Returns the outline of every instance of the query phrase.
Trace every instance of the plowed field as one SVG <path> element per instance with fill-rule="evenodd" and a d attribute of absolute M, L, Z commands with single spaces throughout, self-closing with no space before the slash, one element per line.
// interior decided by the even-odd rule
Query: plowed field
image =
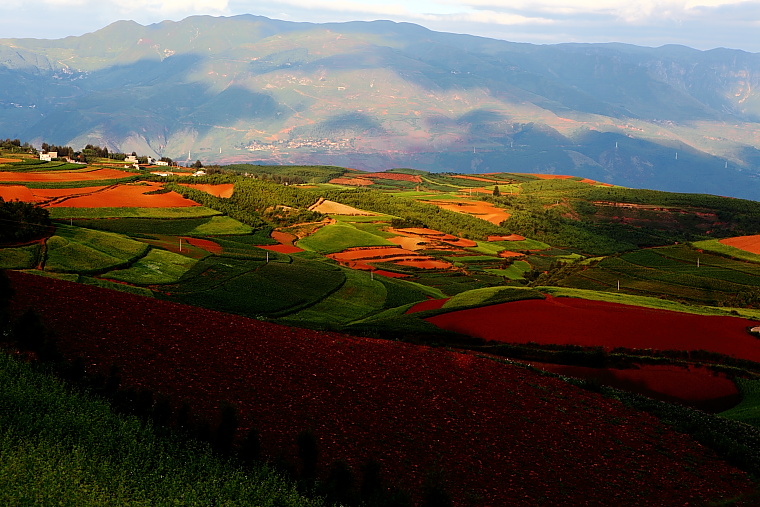
<path fill-rule="evenodd" d="M 439 327 L 498 342 L 599 346 L 609 349 L 617 347 L 636 349 L 673 350 L 691 351 L 704 350 L 760 362 L 760 341 L 746 330 L 758 324 L 754 321 L 737 317 L 705 316 L 574 298 L 550 298 L 543 300 L 525 300 L 447 313 L 426 319 Z"/>
<path fill-rule="evenodd" d="M 180 185 L 190 188 L 200 190 L 220 198 L 230 198 L 234 191 L 234 184 L 218 184 L 214 185 L 208 184 L 187 184 L 181 183 Z"/>
<path fill-rule="evenodd" d="M 107 373 L 113 364 L 119 367 L 123 386 L 147 388 L 190 404 L 196 412 L 214 417 L 224 402 L 233 403 L 239 411 L 239 436 L 254 424 L 259 431 L 263 456 L 297 463 L 296 435 L 308 428 L 315 434 L 319 450 L 318 473 L 321 477 L 334 460 L 344 459 L 357 473 L 369 458 L 380 464 L 383 479 L 409 490 L 418 501 L 425 477 L 438 476 L 455 505 L 671 505 L 700 504 L 734 495 L 752 487 L 747 477 L 686 436 L 677 434 L 649 415 L 626 408 L 622 404 L 537 373 L 484 358 L 436 348 L 304 330 L 33 275 L 9 273 L 15 290 L 13 314 L 33 306 L 56 336 L 65 357 L 82 357 L 89 372 Z"/>
<path fill-rule="evenodd" d="M 82 181 L 113 179 L 134 176 L 134 173 L 130 173 L 112 169 L 97 169 L 97 170 L 77 172 L 52 172 L 48 173 L 40 172 L 29 173 L 17 172 L 0 172 L 0 181 L 37 182 L 59 182 Z"/>
<path fill-rule="evenodd" d="M 720 243 L 737 248 L 756 254 L 760 254 L 760 235 L 751 235 L 749 236 L 743 236 L 723 239 L 719 240 Z"/>
<path fill-rule="evenodd" d="M 85 195 L 75 196 L 65 199 L 61 199 L 49 205 L 49 207 L 68 207 L 91 208 L 116 207 L 134 207 L 151 208 L 200 206 L 195 202 L 185 198 L 175 192 L 152 194 L 148 193 L 161 188 L 162 183 L 147 183 L 136 185 L 119 185 Z"/>

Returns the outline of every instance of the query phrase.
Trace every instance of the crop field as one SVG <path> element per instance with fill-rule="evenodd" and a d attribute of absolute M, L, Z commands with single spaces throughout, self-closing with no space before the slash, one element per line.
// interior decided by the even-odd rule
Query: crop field
<path fill-rule="evenodd" d="M 385 246 L 392 246 L 392 243 L 381 237 L 375 234 L 363 231 L 351 225 L 345 223 L 329 225 L 323 227 L 313 234 L 298 241 L 298 246 L 302 248 L 324 254 L 337 253 L 349 248 L 362 247 Z"/>
<path fill-rule="evenodd" d="M 620 389 L 645 395 L 651 398 L 669 402 L 675 402 L 713 413 L 723 411 L 727 407 L 734 407 L 740 398 L 739 390 L 734 381 L 724 374 L 720 374 L 704 367 L 663 365 L 636 365 L 629 369 L 597 368 L 537 363 L 531 362 L 532 366 L 556 374 L 589 380 Z"/>
<path fill-rule="evenodd" d="M 733 496 L 751 485 L 745 475 L 721 461 L 686 436 L 672 431 L 653 417 L 556 379 L 481 357 L 403 343 L 302 330 L 111 292 L 104 293 L 92 287 L 39 278 L 28 281 L 13 273 L 20 311 L 30 305 L 43 309 L 47 324 L 57 332 L 64 355 L 81 358 L 96 371 L 107 372 L 112 364 L 119 365 L 123 385 L 138 385 L 188 401 L 197 413 L 213 416 L 224 399 L 237 405 L 241 431 L 255 423 L 260 434 L 262 455 L 299 463 L 294 440 L 304 428 L 313 428 L 319 447 L 317 474 L 322 477 L 336 460 L 344 460 L 356 471 L 371 458 L 381 465 L 382 477 L 409 491 L 418 500 L 426 475 L 442 468 L 453 476 L 442 485 L 457 506 L 476 496 L 482 504 L 503 505 L 518 497 L 532 504 L 547 498 L 577 499 L 602 504 L 614 503 L 622 494 L 633 503 L 696 502 Z M 557 477 L 572 481 L 572 491 L 565 490 Z M 67 308 L 70 304 L 83 309 L 75 318 Z M 116 331 L 121 340 L 101 340 Z M 632 468 L 648 471 L 643 475 L 630 474 Z M 552 476 L 546 475 L 546 462 L 552 463 Z M 95 315 L 114 315 L 106 322 Z"/>
<path fill-rule="evenodd" d="M 760 361 L 760 342 L 746 330 L 757 325 L 758 321 L 738 317 L 720 316 L 707 316 L 651 309 L 605 302 L 570 298 L 551 297 L 546 300 L 520 301 L 448 313 L 428 318 L 429 322 L 445 329 L 496 342 L 573 345 L 592 347 L 641 349 L 690 351 L 703 350 L 752 361 Z"/>
<path fill-rule="evenodd" d="M 185 207 L 150 208 L 130 207 L 75 208 L 67 207 L 55 207 L 49 209 L 51 219 L 64 219 L 69 220 L 73 219 L 124 218 L 155 218 L 159 219 L 190 218 L 209 217 L 221 215 L 221 212 L 202 206 Z"/>
<path fill-rule="evenodd" d="M 757 379 L 753 380 L 739 378 L 737 382 L 741 397 L 741 403 L 720 414 L 721 416 L 740 421 L 751 425 L 760 428 L 760 380 Z"/>
<path fill-rule="evenodd" d="M 39 244 L 13 248 L 0 248 L 0 269 L 31 269 L 37 266 L 39 262 L 40 252 L 41 248 Z"/>
<path fill-rule="evenodd" d="M 351 269 L 347 269 L 342 272 L 346 278 L 344 284 L 337 290 L 314 305 L 278 320 L 282 324 L 304 327 L 318 326 L 336 329 L 365 317 L 384 308 L 386 303 L 386 286 L 378 278 L 372 279 L 369 274 L 360 272 Z"/>
<path fill-rule="evenodd" d="M 111 232 L 127 235 L 169 235 L 184 236 L 193 235 L 202 236 L 250 234 L 253 229 L 227 216 L 214 215 L 209 217 L 164 219 L 158 218 L 119 218 L 97 219 L 72 219 L 69 223 L 80 227 Z"/>
<path fill-rule="evenodd" d="M 148 254 L 134 262 L 129 268 L 111 271 L 104 275 L 105 278 L 137 285 L 150 285 L 176 283 L 190 269 L 197 263 L 195 259 L 163 250 L 151 249 Z"/>
<path fill-rule="evenodd" d="M 592 267 L 573 273 L 562 281 L 561 285 L 600 290 L 617 290 L 618 281 L 621 290 L 638 294 L 665 295 L 704 304 L 730 303 L 731 296 L 760 287 L 760 264 L 729 258 L 694 249 L 683 245 L 628 252 L 618 257 L 608 257 Z"/>
<path fill-rule="evenodd" d="M 199 206 L 196 202 L 185 198 L 175 192 L 165 192 L 155 193 L 163 188 L 163 184 L 148 182 L 132 183 L 112 186 L 86 194 L 73 196 L 66 198 L 60 198 L 46 206 L 52 208 L 56 207 L 77 208 L 103 208 L 126 207 L 153 208 L 173 208 Z"/>
<path fill-rule="evenodd" d="M 47 251 L 45 262 L 45 270 L 57 272 L 92 273 L 104 271 L 129 264 L 146 254 L 148 250 L 148 245 L 117 234 L 70 227 L 58 227 L 55 234 L 46 241 Z"/>
<path fill-rule="evenodd" d="M 263 315 L 278 316 L 292 313 L 317 303 L 337 290 L 345 283 L 345 276 L 339 267 L 322 262 L 311 262 L 298 258 L 287 258 L 292 262 L 280 262 L 272 258 L 266 263 L 263 251 L 259 261 L 214 256 L 198 263 L 177 286 L 167 285 L 163 287 L 164 297 L 171 300 L 238 314 L 253 316 Z"/>
<path fill-rule="evenodd" d="M 113 169 L 83 169 L 76 171 L 32 172 L 18 172 L 0 171 L 0 182 L 5 183 L 13 183 L 17 184 L 32 183 L 64 183 L 107 180 L 116 180 L 136 176 L 132 173 Z"/>
<path fill-rule="evenodd" d="M 267 468 L 245 469 L 230 463 L 213 454 L 209 445 L 199 445 L 163 435 L 152 426 L 133 416 L 115 415 L 111 406 L 99 399 L 73 390 L 51 375 L 36 370 L 30 365 L 3 353 L 0 357 L 0 389 L 4 411 L 0 411 L 0 456 L 0 475 L 3 479 L 0 500 L 3 505 L 50 505 L 63 503 L 73 505 L 129 505 L 140 499 L 141 503 L 156 505 L 172 503 L 191 505 L 231 504 L 301 506 L 322 504 L 300 496 L 293 487 Z"/>
<path fill-rule="evenodd" d="M 705 240 L 692 243 L 695 248 L 724 255 L 735 259 L 744 260 L 752 262 L 760 263 L 760 255 L 724 243 L 720 240 Z"/>

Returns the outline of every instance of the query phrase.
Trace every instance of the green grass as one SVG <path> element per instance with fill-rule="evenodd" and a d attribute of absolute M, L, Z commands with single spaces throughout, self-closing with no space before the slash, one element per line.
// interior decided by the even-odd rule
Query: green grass
<path fill-rule="evenodd" d="M 751 380 L 739 378 L 736 382 L 742 398 L 740 403 L 734 407 L 719 414 L 720 416 L 746 423 L 756 427 L 760 428 L 760 380 Z"/>
<path fill-rule="evenodd" d="M 210 216 L 212 217 L 189 218 L 114 218 L 92 219 L 75 219 L 67 223 L 82 227 L 130 235 L 171 235 L 194 236 L 217 235 L 243 235 L 253 232 L 250 226 L 241 223 L 227 216 Z"/>
<path fill-rule="evenodd" d="M 30 269 L 35 267 L 39 261 L 40 247 L 38 244 L 11 248 L 4 248 L 0 249 L 0 269 Z"/>
<path fill-rule="evenodd" d="M 270 253 L 270 262 L 222 257 L 211 257 L 200 262 L 183 277 L 178 284 L 164 286 L 164 290 L 172 295 L 163 296 L 170 300 L 253 317 L 266 316 L 276 317 L 294 313 L 319 302 L 340 288 L 345 281 L 345 275 L 337 265 L 318 260 L 308 260 L 297 257 L 281 256 Z M 287 262 L 277 262 L 273 259 L 283 259 Z"/>
<path fill-rule="evenodd" d="M 505 250 L 512 251 L 516 251 L 520 252 L 526 250 L 546 250 L 551 248 L 551 246 L 536 240 L 526 239 L 527 240 L 515 241 L 499 241 L 493 242 L 477 241 L 477 246 L 469 248 L 467 250 L 480 253 L 487 255 L 498 255 L 498 253 Z"/>
<path fill-rule="evenodd" d="M 91 273 L 104 271 L 127 265 L 146 254 L 148 250 L 148 245 L 117 234 L 110 233 L 72 227 L 58 227 L 55 235 L 47 240 L 47 255 L 45 265 L 45 270 L 58 272 Z"/>
<path fill-rule="evenodd" d="M 486 269 L 485 272 L 495 275 L 505 277 L 511 280 L 519 280 L 523 279 L 523 274 L 531 270 L 531 265 L 525 261 L 515 261 L 507 269 Z"/>
<path fill-rule="evenodd" d="M 336 253 L 352 247 L 385 246 L 397 246 L 383 238 L 368 232 L 362 231 L 351 225 L 347 224 L 334 224 L 323 227 L 313 234 L 298 241 L 298 246 L 304 249 L 314 251 L 323 254 Z"/>
<path fill-rule="evenodd" d="M 288 325 L 309 327 L 316 324 L 322 327 L 335 327 L 345 325 L 363 318 L 384 308 L 387 291 L 385 285 L 379 280 L 380 276 L 376 276 L 373 281 L 368 272 L 347 269 L 343 269 L 346 280 L 342 287 L 314 305 L 284 318 L 278 322 Z"/>
<path fill-rule="evenodd" d="M 194 266 L 197 261 L 189 257 L 163 250 L 151 249 L 147 255 L 138 260 L 126 269 L 112 271 L 102 276 L 106 278 L 125 282 L 137 285 L 165 284 L 178 282 L 181 277 Z"/>
<path fill-rule="evenodd" d="M 737 259 L 758 263 L 760 263 L 760 255 L 751 253 L 741 249 L 722 244 L 716 239 L 712 240 L 709 240 L 693 242 L 692 245 L 695 248 L 717 253 Z"/>
<path fill-rule="evenodd" d="M 69 505 L 73 506 L 120 505 L 164 505 L 295 506 L 320 505 L 319 501 L 302 498 L 294 488 L 265 467 L 245 469 L 212 454 L 208 445 L 158 435 L 152 426 L 132 417 L 115 415 L 106 403 L 68 389 L 54 378 L 4 354 L 0 355 L 0 505 Z"/>
<path fill-rule="evenodd" d="M 389 216 L 391 215 L 378 214 L 370 216 L 366 215 L 329 215 L 339 223 L 359 223 L 380 222 L 389 222 L 395 217 Z M 383 224 L 380 226 L 386 226 L 389 224 L 387 223 Z"/>
<path fill-rule="evenodd" d="M 133 207 L 115 208 L 79 208 L 57 207 L 49 208 L 50 215 L 51 219 L 77 219 L 120 218 L 164 218 L 168 219 L 175 218 L 193 218 L 210 217 L 223 214 L 221 212 L 202 206 L 191 206 L 187 207 L 165 208 L 137 208 Z"/>
<path fill-rule="evenodd" d="M 543 299 L 544 296 L 539 292 L 535 290 L 527 288 L 505 287 L 490 287 L 463 292 L 452 297 L 443 305 L 442 309 L 449 311 L 465 308 L 489 305 L 527 299 Z"/>
<path fill-rule="evenodd" d="M 760 318 L 760 310 L 737 308 L 722 308 L 711 306 L 691 305 L 656 297 L 626 294 L 617 292 L 609 292 L 576 288 L 548 286 L 539 286 L 534 289 L 559 297 L 573 297 L 577 298 L 618 303 L 643 307 L 703 315 L 725 315 L 741 316 L 749 318 Z"/>

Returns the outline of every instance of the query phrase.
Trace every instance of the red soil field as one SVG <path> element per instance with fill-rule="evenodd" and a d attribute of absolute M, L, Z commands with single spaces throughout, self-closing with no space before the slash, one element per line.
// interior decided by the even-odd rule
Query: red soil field
<path fill-rule="evenodd" d="M 19 185 L 0 185 L 0 197 L 5 201 L 19 200 L 25 202 L 37 202 L 43 199 L 35 197 L 27 187 Z"/>
<path fill-rule="evenodd" d="M 191 245 L 202 249 L 214 254 L 220 254 L 223 252 L 223 248 L 219 244 L 215 242 L 210 240 L 188 237 L 182 237 L 181 239 L 185 241 Z"/>
<path fill-rule="evenodd" d="M 422 181 L 421 177 L 418 175 L 413 175 L 398 173 L 376 172 L 378 173 L 369 173 L 360 175 L 364 178 L 368 178 L 385 179 L 399 181 L 406 181 L 410 182 L 419 183 Z"/>
<path fill-rule="evenodd" d="M 594 368 L 578 366 L 570 366 L 542 363 L 529 363 L 533 366 L 543 370 L 562 375 L 595 380 L 601 384 L 645 395 L 652 398 L 670 402 L 676 402 L 710 412 L 715 413 L 729 409 L 740 401 L 739 391 L 734 382 L 722 374 L 713 372 L 707 368 L 695 366 L 685 367 L 670 365 L 639 365 L 631 369 Z"/>
<path fill-rule="evenodd" d="M 341 185 L 354 186 L 368 186 L 374 184 L 371 180 L 363 178 L 335 178 L 331 180 L 330 179 L 329 183 Z"/>
<path fill-rule="evenodd" d="M 413 267 L 421 269 L 448 269 L 452 266 L 449 262 L 430 258 L 421 258 L 417 259 L 411 259 L 403 260 L 395 262 L 396 265 L 403 266 Z"/>
<path fill-rule="evenodd" d="M 15 162 L 19 162 L 21 161 L 20 159 L 6 158 L 0 158 L 0 164 L 11 163 Z"/>
<path fill-rule="evenodd" d="M 389 278 L 404 278 L 411 277 L 412 275 L 400 273 L 390 272 L 391 271 L 372 269 L 373 273 L 377 275 L 383 276 Z"/>
<path fill-rule="evenodd" d="M 498 184 L 500 183 L 492 179 L 489 179 L 480 177 L 464 175 L 451 175 L 451 177 L 470 180 L 484 182 L 486 182 L 494 184 Z"/>
<path fill-rule="evenodd" d="M 214 185 L 208 184 L 187 184 L 181 183 L 180 185 L 190 188 L 200 190 L 220 198 L 230 198 L 234 191 L 234 184 L 218 184 Z"/>
<path fill-rule="evenodd" d="M 105 186 L 93 186 L 91 187 L 82 187 L 66 189 L 30 189 L 35 196 L 46 199 L 51 199 L 88 194 L 100 191 L 108 187 Z"/>
<path fill-rule="evenodd" d="M 163 183 L 143 182 L 138 185 L 133 184 L 119 185 L 86 195 L 76 196 L 50 204 L 49 207 L 72 207 L 89 208 L 112 207 L 137 207 L 150 208 L 173 207 L 183 207 L 200 206 L 195 202 L 185 198 L 173 191 L 167 193 L 146 195 L 146 193 L 162 188 Z"/>
<path fill-rule="evenodd" d="M 300 252 L 305 251 L 298 247 L 291 245 L 279 244 L 277 245 L 257 245 L 259 248 L 279 253 L 288 254 Z"/>
<path fill-rule="evenodd" d="M 443 209 L 460 213 L 467 214 L 477 217 L 497 225 L 509 218 L 510 214 L 503 209 L 497 207 L 490 203 L 479 201 L 459 200 L 451 201 L 430 200 L 432 201 L 421 201 L 435 205 Z"/>
<path fill-rule="evenodd" d="M 521 253 L 505 250 L 498 253 L 499 257 L 505 258 L 514 257 L 521 257 L 525 255 Z"/>
<path fill-rule="evenodd" d="M 500 241 L 522 241 L 526 238 L 517 234 L 511 234 L 504 236 L 488 236 L 487 241 L 491 242 Z"/>
<path fill-rule="evenodd" d="M 442 299 L 429 299 L 416 304 L 410 308 L 404 313 L 410 314 L 428 310 L 436 309 L 440 309 L 450 298 L 444 298 Z"/>
<path fill-rule="evenodd" d="M 703 350 L 760 362 L 760 341 L 746 331 L 757 324 L 754 320 L 727 316 L 705 316 L 574 298 L 548 298 L 543 300 L 526 300 L 452 312 L 426 319 L 439 327 L 498 342 L 599 346 L 609 349 L 620 347 L 635 349 L 674 350 L 690 351 Z"/>
<path fill-rule="evenodd" d="M 107 179 L 115 179 L 134 175 L 135 174 L 112 169 L 97 169 L 97 170 L 78 172 L 52 172 L 48 173 L 40 172 L 31 173 L 11 172 L 0 172 L 0 181 L 39 182 L 58 182 L 85 181 Z"/>
<path fill-rule="evenodd" d="M 756 254 L 760 254 L 760 235 L 751 235 L 749 236 L 743 236 L 723 239 L 719 240 L 720 243 L 737 248 Z"/>
<path fill-rule="evenodd" d="M 226 401 L 238 407 L 239 438 L 254 424 L 259 431 L 263 456 L 271 460 L 278 456 L 297 465 L 296 435 L 309 427 L 319 446 L 318 476 L 323 477 L 332 462 L 343 458 L 359 476 L 362 464 L 371 458 L 380 464 L 382 478 L 410 491 L 419 502 L 421 485 L 429 473 L 440 473 L 454 505 L 670 505 L 699 504 L 749 491 L 753 487 L 746 475 L 716 457 L 714 453 L 648 415 L 627 408 L 620 403 L 534 372 L 488 359 L 442 349 L 300 329 L 44 277 L 12 272 L 13 315 L 35 307 L 67 358 L 82 357 L 88 372 L 107 374 L 113 364 L 120 368 L 121 385 L 149 389 L 178 403 L 184 399 L 197 413 L 214 417 Z"/>

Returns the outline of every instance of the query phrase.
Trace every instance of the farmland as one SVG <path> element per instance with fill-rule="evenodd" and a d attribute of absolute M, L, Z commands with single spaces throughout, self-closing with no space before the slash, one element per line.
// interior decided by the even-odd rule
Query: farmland
<path fill-rule="evenodd" d="M 665 488 L 680 501 L 741 495 L 750 485 L 737 469 L 726 469 L 725 459 L 760 477 L 751 442 L 717 442 L 712 431 L 694 436 L 715 451 L 698 451 L 691 436 L 673 432 L 651 416 L 598 395 L 600 383 L 713 412 L 756 411 L 752 384 L 760 377 L 760 350 L 750 329 L 760 325 L 760 258 L 750 242 L 760 231 L 760 204 L 746 201 L 618 188 L 579 178 L 511 174 L 455 175 L 401 169 L 369 174 L 333 167 L 235 166 L 207 176 L 157 176 L 146 171 L 126 173 L 104 163 L 74 168 L 31 161 L 9 168 L 0 195 L 19 200 L 1 205 L 34 210 L 52 220 L 0 245 L 0 268 L 48 275 L 48 279 L 10 273 L 16 290 L 14 319 L 28 307 L 38 312 L 68 361 L 84 361 L 89 374 L 106 376 L 115 364 L 124 389 L 146 389 L 172 400 L 175 418 L 185 399 L 198 419 L 217 424 L 224 403 L 234 403 L 239 420 L 233 442 L 241 447 L 251 429 L 258 431 L 263 456 L 305 485 L 326 487 L 338 462 L 347 464 L 355 481 L 349 489 L 356 503 L 365 467 L 381 465 L 383 480 L 417 503 L 434 490 L 461 505 L 504 502 L 515 495 L 550 504 L 569 494 L 598 503 L 620 502 L 610 488 L 595 489 L 554 452 L 588 447 L 587 432 L 607 439 L 620 465 L 612 465 L 610 455 L 587 457 L 605 463 L 604 478 L 622 487 L 632 504 L 650 501 Z M 503 435 L 528 433 L 571 486 L 561 490 L 543 480 L 533 452 Z M 685 452 L 701 471 L 623 479 L 624 462 L 643 469 L 662 470 Z M 294 444 L 312 434 L 320 446 L 316 477 L 304 477 L 305 462 Z M 553 373 L 581 378 L 589 390 L 511 363 L 519 360 Z M 115 316 L 112 329 L 125 339 L 115 342 L 90 313 Z M 624 448 L 649 448 L 640 438 L 671 450 L 633 457 Z M 461 439 L 473 452 L 466 456 L 449 444 Z M 732 424 L 724 417 L 711 415 L 710 424 Z M 576 427 L 571 433 L 550 431 L 551 427 Z M 419 407 L 414 423 L 405 407 Z M 693 415 L 674 408 L 683 422 Z M 592 414 L 587 422 L 567 414 Z M 497 409 L 515 403 L 508 415 Z M 76 306 L 73 317 L 61 309 Z M 23 220 L 9 219 L 20 230 Z"/>

